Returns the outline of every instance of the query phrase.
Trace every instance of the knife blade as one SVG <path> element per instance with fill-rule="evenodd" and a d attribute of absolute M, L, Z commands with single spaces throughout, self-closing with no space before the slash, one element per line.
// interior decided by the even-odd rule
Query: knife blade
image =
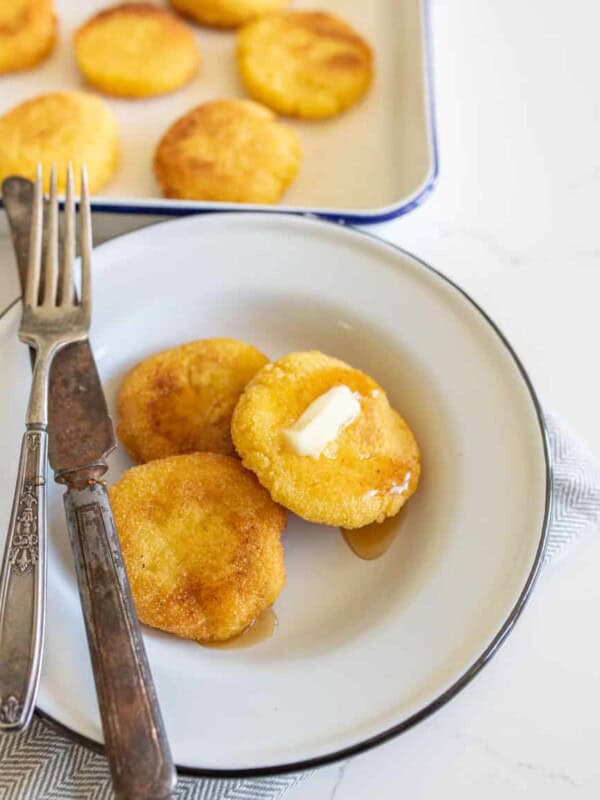
<path fill-rule="evenodd" d="M 176 781 L 176 774 L 132 598 L 106 487 L 99 479 L 107 468 L 105 458 L 117 443 L 90 344 L 86 341 L 69 346 L 58 354 L 51 369 L 49 393 L 49 453 L 56 480 L 67 485 L 64 502 L 103 729 L 106 751 L 116 796 L 120 800 L 167 800 L 172 794 Z M 23 178 L 9 178 L 2 183 L 3 199 L 13 239 L 22 288 L 26 282 L 33 185 Z"/>
<path fill-rule="evenodd" d="M 113 426 L 109 416 L 103 391 L 90 344 L 87 340 L 69 345 L 56 355 L 51 371 L 49 390 L 49 437 L 48 458 L 59 482 L 64 482 L 67 473 L 87 466 L 90 476 L 99 477 L 107 470 L 105 459 L 116 446 Z M 32 182 L 20 177 L 10 177 L 2 183 L 2 196 L 12 236 L 22 290 L 26 281 L 33 188 Z M 43 219 L 49 218 L 46 212 Z"/>

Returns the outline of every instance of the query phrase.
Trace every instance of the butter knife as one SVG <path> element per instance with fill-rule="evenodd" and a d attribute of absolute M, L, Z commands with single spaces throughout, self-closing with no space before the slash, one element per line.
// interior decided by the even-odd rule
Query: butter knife
<path fill-rule="evenodd" d="M 107 470 L 106 457 L 117 444 L 89 341 L 69 345 L 56 356 L 51 372 L 49 396 L 49 459 L 57 481 L 67 486 L 64 502 L 95 681 L 108 759 L 116 796 L 125 800 L 163 800 L 171 796 L 176 782 L 176 775 L 132 599 L 106 488 L 100 479 Z M 33 183 L 17 177 L 3 181 L 2 196 L 14 243 L 21 286 L 25 284 Z"/>

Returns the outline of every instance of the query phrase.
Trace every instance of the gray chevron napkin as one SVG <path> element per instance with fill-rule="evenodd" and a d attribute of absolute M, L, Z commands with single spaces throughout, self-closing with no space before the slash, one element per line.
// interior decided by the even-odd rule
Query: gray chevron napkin
<path fill-rule="evenodd" d="M 0 736 L 0 800 L 109 800 L 113 797 L 108 770 L 104 757 L 68 740 L 36 717 L 29 729 L 21 735 Z M 557 417 L 547 414 L 546 418 L 553 465 L 553 510 L 545 559 L 546 563 L 563 555 L 570 541 L 600 526 L 600 466 L 589 452 Z M 218 781 L 205 779 L 180 778 L 176 794 L 177 800 L 275 800 L 311 773 L 285 776 Z"/>
<path fill-rule="evenodd" d="M 600 465 L 596 459 L 567 426 L 565 422 L 552 414 L 546 413 L 545 418 L 549 438 L 553 473 L 553 506 L 548 540 L 545 555 L 546 564 L 563 556 L 570 542 L 584 534 L 600 527 Z"/>

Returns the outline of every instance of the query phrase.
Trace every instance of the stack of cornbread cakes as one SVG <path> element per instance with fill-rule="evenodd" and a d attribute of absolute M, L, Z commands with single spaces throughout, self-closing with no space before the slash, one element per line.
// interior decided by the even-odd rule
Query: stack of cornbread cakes
<path fill-rule="evenodd" d="M 288 510 L 310 522 L 355 529 L 395 516 L 419 486 L 420 454 L 411 430 L 389 402 L 384 390 L 370 377 L 340 360 L 316 351 L 292 353 L 273 363 L 256 348 L 240 340 L 216 338 L 193 341 L 152 355 L 132 368 L 120 383 L 117 434 L 136 465 L 127 470 L 109 492 L 139 618 L 145 623 L 179 636 L 206 643 L 224 641 L 241 633 L 275 601 L 286 583 L 282 538 Z M 321 452 L 298 452 L 286 434 L 330 393 L 343 387 L 356 403 L 356 417 L 343 420 Z"/>
<path fill-rule="evenodd" d="M 119 129 L 110 107 L 112 98 L 130 99 L 132 103 L 152 102 L 152 98 L 176 91 L 193 80 L 210 82 L 210 76 L 203 77 L 202 55 L 193 26 L 238 30 L 232 37 L 240 83 L 248 97 L 217 97 L 194 107 L 178 119 L 166 120 L 165 130 L 157 133 L 157 144 L 148 164 L 164 196 L 177 199 L 267 204 L 277 203 L 297 176 L 302 160 L 302 146 L 293 118 L 317 121 L 339 115 L 368 93 L 374 74 L 372 47 L 345 20 L 324 11 L 294 10 L 286 0 L 170 0 L 170 7 L 148 2 L 127 2 L 105 8 L 84 22 L 73 34 L 74 56 L 86 89 L 82 91 L 56 91 L 28 99 L 0 117 L 0 180 L 12 174 L 33 178 L 36 164 L 56 164 L 58 175 L 65 174 L 67 161 L 72 161 L 76 171 L 85 162 L 92 192 L 98 192 L 111 181 L 119 168 Z M 58 23 L 52 0 L 12 0 L 0 4 L 0 74 L 35 68 L 56 48 Z"/>

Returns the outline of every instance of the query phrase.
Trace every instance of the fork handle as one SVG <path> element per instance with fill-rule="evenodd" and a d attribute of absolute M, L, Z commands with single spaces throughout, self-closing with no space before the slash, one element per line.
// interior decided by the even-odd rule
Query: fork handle
<path fill-rule="evenodd" d="M 26 430 L 22 440 L 17 481 L 0 576 L 0 732 L 18 732 L 27 726 L 33 713 L 40 674 L 45 618 L 46 569 L 46 527 L 47 433 L 43 426 Z"/>
<path fill-rule="evenodd" d="M 101 483 L 91 482 L 84 488 L 70 488 L 64 497 L 68 528 L 70 535 L 98 698 L 108 760 L 116 796 L 122 800 L 164 800 L 171 797 L 176 777 L 141 634 L 135 611 L 106 488 Z"/>

